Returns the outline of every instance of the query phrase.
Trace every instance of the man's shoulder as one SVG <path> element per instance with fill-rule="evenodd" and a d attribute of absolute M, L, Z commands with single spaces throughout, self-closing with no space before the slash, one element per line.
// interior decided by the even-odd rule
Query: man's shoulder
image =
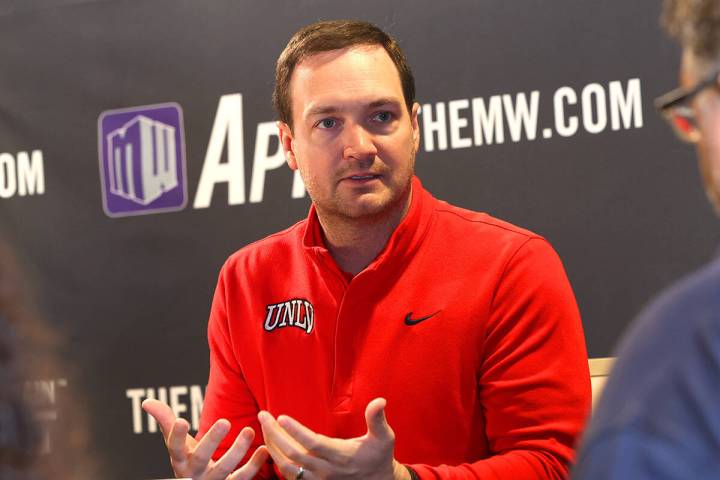
<path fill-rule="evenodd" d="M 712 311 L 720 311 L 720 296 L 718 292 L 720 288 L 720 258 L 717 259 L 673 284 L 659 295 L 649 308 L 660 311 L 682 312 L 694 306 L 702 308 L 713 307 Z"/>
<path fill-rule="evenodd" d="M 458 230 L 465 236 L 469 238 L 492 238 L 500 241 L 523 242 L 535 238 L 542 239 L 541 236 L 527 229 L 493 216 L 484 212 L 475 211 L 456 206 L 438 199 L 436 207 L 438 227 L 447 230 Z"/>
<path fill-rule="evenodd" d="M 720 426 L 720 415 L 714 403 L 704 400 L 718 397 L 720 390 L 720 373 L 717 368 L 717 359 L 720 353 L 720 274 L 720 259 L 673 284 L 656 296 L 633 323 L 618 349 L 618 357 L 586 434 L 585 445 L 579 458 L 578 477 L 608 478 L 597 473 L 611 468 L 626 474 L 622 478 L 650 478 L 645 466 L 661 462 L 668 468 L 666 461 L 671 460 L 687 471 L 694 463 L 698 468 L 709 459 L 716 463 L 716 453 L 711 447 L 714 443 L 713 435 Z M 622 464 L 614 460 L 607 465 L 596 460 L 610 457 L 623 460 Z M 665 455 L 669 448 L 676 452 L 671 459 Z M 629 470 L 634 468 L 644 475 L 632 475 Z"/>
<path fill-rule="evenodd" d="M 607 383 L 602 399 L 595 412 L 597 427 L 602 430 L 609 428 L 626 428 L 631 424 L 640 429 L 647 430 L 645 423 L 653 421 L 647 417 L 656 409 L 665 408 L 667 416 L 683 413 L 685 394 L 681 389 L 703 390 L 716 382 L 719 373 L 706 361 L 720 354 L 720 261 L 720 259 L 676 282 L 655 297 L 632 324 L 619 347 L 613 373 Z"/>
<path fill-rule="evenodd" d="M 269 235 L 263 238 L 244 246 L 229 256 L 224 265 L 224 269 L 240 266 L 256 266 L 260 263 L 268 261 L 281 261 L 283 257 L 289 256 L 300 247 L 302 238 L 308 219 L 304 219 L 281 231 Z"/>
<path fill-rule="evenodd" d="M 636 342 L 643 340 L 648 342 L 657 341 L 664 337 L 669 337 L 677 342 L 677 335 L 692 335 L 694 331 L 703 328 L 708 322 L 720 324 L 720 262 L 720 258 L 713 262 L 675 282 L 655 296 L 640 314 L 628 333 L 625 344 L 629 344 L 634 338 Z"/>

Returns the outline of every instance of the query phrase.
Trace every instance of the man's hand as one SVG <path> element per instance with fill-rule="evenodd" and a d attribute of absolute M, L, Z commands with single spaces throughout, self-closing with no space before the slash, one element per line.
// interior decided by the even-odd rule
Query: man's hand
<path fill-rule="evenodd" d="M 292 418 L 282 415 L 276 420 L 268 412 L 262 411 L 258 415 L 268 450 L 284 478 L 291 480 L 301 478 L 308 480 L 334 478 L 357 478 L 381 480 L 410 480 L 410 475 L 406 468 L 393 459 L 393 454 L 395 439 L 394 433 L 386 421 L 384 410 L 387 401 L 377 397 L 368 404 L 365 414 L 368 431 L 364 436 L 350 439 L 335 439 L 314 432 Z"/>
<path fill-rule="evenodd" d="M 232 474 L 233 470 L 246 454 L 256 433 L 248 426 L 242 430 L 233 444 L 221 458 L 215 462 L 211 460 L 211 456 L 230 429 L 230 423 L 224 419 L 218 420 L 198 442 L 188 434 L 190 427 L 186 420 L 176 418 L 171 408 L 166 404 L 157 400 L 145 400 L 142 405 L 143 410 L 154 417 L 160 426 L 170 457 L 171 464 L 176 477 L 192 478 L 194 480 L 243 480 L 253 478 L 268 458 L 268 452 L 264 446 L 260 446 L 245 465 Z"/>

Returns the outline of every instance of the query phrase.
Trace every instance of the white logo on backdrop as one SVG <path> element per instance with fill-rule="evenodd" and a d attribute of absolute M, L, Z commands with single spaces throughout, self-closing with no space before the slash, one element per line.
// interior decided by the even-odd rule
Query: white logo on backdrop
<path fill-rule="evenodd" d="M 146 205 L 160 197 L 164 193 L 179 186 L 177 167 L 177 154 L 175 144 L 175 128 L 139 114 L 120 128 L 107 134 L 110 189 L 112 193 L 142 205 Z M 139 174 L 141 189 L 137 192 L 135 179 Z"/>

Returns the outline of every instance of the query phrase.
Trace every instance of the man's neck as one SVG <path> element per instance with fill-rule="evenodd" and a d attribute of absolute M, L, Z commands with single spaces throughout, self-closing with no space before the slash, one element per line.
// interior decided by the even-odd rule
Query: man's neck
<path fill-rule="evenodd" d="M 318 218 L 322 228 L 323 236 L 326 246 L 341 270 L 354 276 L 367 267 L 379 254 L 384 248 L 390 237 L 409 210 L 412 192 L 408 192 L 406 198 L 385 215 L 366 219 L 349 218 L 332 215 L 325 215 L 318 211 Z"/>

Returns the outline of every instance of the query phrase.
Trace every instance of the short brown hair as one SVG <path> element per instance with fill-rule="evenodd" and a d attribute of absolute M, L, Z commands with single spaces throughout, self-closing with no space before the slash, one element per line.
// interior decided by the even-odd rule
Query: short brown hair
<path fill-rule="evenodd" d="M 688 49 L 696 56 L 701 59 L 714 62 L 720 59 L 720 3 L 716 0 L 666 0 L 662 20 L 667 31 L 681 43 L 683 47 Z"/>
<path fill-rule="evenodd" d="M 386 51 L 395 65 L 399 73 L 406 106 L 410 112 L 415 99 L 415 89 L 414 78 L 404 55 L 396 40 L 376 26 L 368 22 L 349 20 L 334 20 L 318 22 L 304 27 L 294 34 L 279 57 L 276 64 L 275 85 L 273 93 L 273 104 L 278 113 L 280 120 L 292 127 L 292 113 L 289 89 L 291 77 L 296 65 L 306 58 L 317 53 L 345 48 L 356 45 L 381 45 Z"/>

